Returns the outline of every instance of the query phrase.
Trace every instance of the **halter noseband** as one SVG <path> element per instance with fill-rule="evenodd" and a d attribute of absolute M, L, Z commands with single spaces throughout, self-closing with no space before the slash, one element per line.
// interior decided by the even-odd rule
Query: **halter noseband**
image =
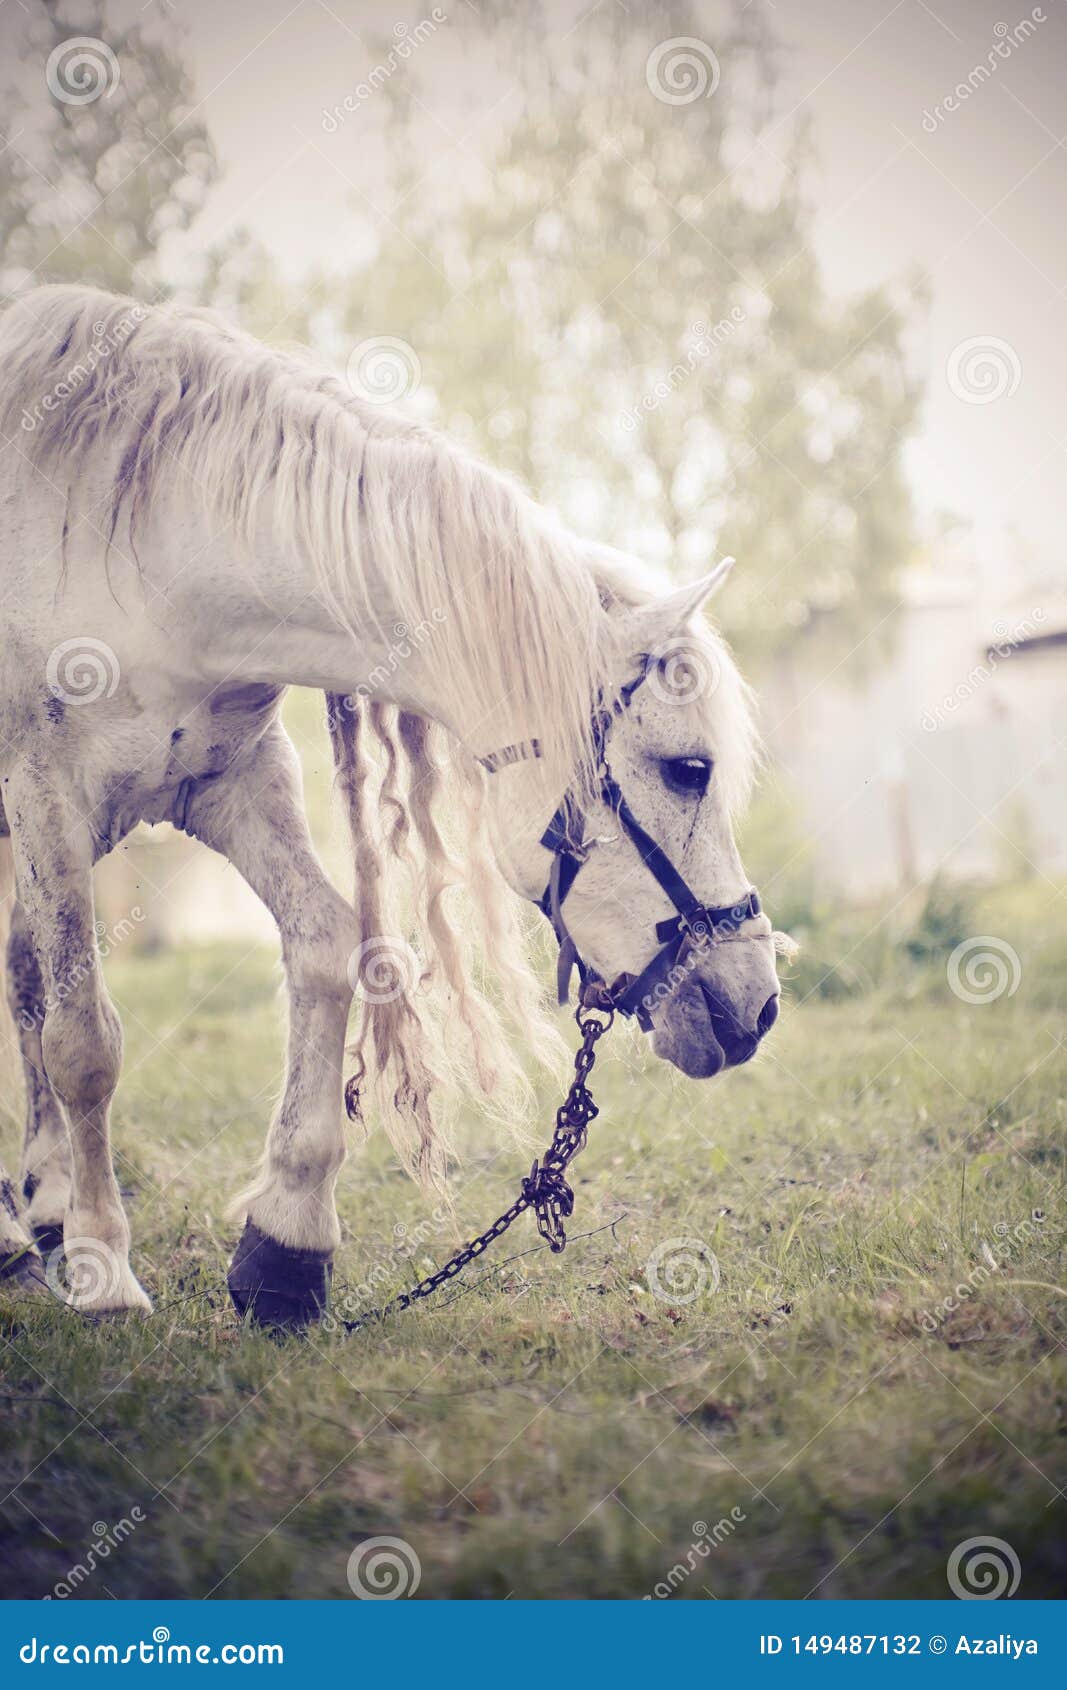
<path fill-rule="evenodd" d="M 603 803 L 613 810 L 644 864 L 679 913 L 655 926 L 660 948 L 640 975 L 621 974 L 610 986 L 581 956 L 563 918 L 563 903 L 592 847 L 584 841 L 585 815 L 570 792 L 566 793 L 539 842 L 554 854 L 549 878 L 541 898 L 533 901 L 551 922 L 559 947 L 557 981 L 560 1004 L 568 1001 L 571 970 L 578 968 L 583 994 L 627 1016 L 635 1016 L 643 1031 L 652 1031 L 649 1002 L 670 976 L 685 946 L 691 941 L 698 945 L 720 942 L 731 937 L 742 923 L 762 913 L 758 892 L 753 888 L 732 906 L 709 908 L 699 900 L 665 853 L 634 817 L 606 761 L 606 738 L 614 716 L 626 708 L 646 677 L 647 669 L 624 688 L 610 711 L 598 711 L 593 721 L 594 771 Z M 478 760 L 489 773 L 541 754 L 538 740 L 507 746 Z"/>

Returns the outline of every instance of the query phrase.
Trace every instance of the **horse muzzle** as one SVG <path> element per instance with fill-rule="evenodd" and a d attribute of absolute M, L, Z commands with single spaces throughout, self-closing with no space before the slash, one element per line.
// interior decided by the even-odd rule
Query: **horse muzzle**
<path fill-rule="evenodd" d="M 732 1000 L 722 987 L 695 976 L 681 984 L 653 1016 L 653 1048 L 657 1056 L 669 1061 L 689 1078 L 709 1078 L 724 1069 L 739 1066 L 750 1060 L 778 1017 L 778 989 L 754 994 L 746 991 L 743 1004 Z"/>

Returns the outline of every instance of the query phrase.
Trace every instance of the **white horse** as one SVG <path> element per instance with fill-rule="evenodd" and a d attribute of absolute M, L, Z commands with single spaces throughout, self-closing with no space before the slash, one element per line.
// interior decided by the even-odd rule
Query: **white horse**
<path fill-rule="evenodd" d="M 341 1108 L 345 1044 L 352 993 L 360 1000 L 348 1113 L 377 1101 L 400 1155 L 416 1174 L 434 1174 L 441 1098 L 476 1085 L 489 1095 L 523 1083 L 516 1045 L 552 1058 L 552 1025 L 539 1000 L 514 895 L 541 900 L 552 865 L 566 860 L 566 900 L 547 898 L 560 937 L 602 981 L 632 983 L 661 952 L 660 929 L 683 905 L 641 841 L 649 839 L 700 906 L 736 906 L 732 923 L 706 931 L 684 918 L 638 1013 L 656 1052 L 695 1078 L 747 1059 L 776 1016 L 778 990 L 770 925 L 750 897 L 730 825 L 751 773 L 753 739 L 746 691 L 720 638 L 692 619 L 718 576 L 674 591 L 653 591 L 634 562 L 565 533 L 519 488 L 425 427 L 352 396 L 340 382 L 267 349 L 209 314 L 63 286 L 32 291 L 1 317 L 0 772 L 17 889 L 7 958 L 28 1097 L 21 1189 L 0 1185 L 0 1256 L 11 1282 L 31 1290 L 43 1279 L 37 1248 L 67 1250 L 76 1306 L 95 1313 L 151 1306 L 129 1265 L 129 1228 L 111 1163 L 108 1114 L 120 1073 L 122 1037 L 95 946 L 92 867 L 140 822 L 168 821 L 229 858 L 271 911 L 279 928 L 291 1010 L 286 1077 L 258 1177 L 241 1200 L 247 1226 L 230 1282 L 237 1302 L 267 1323 L 313 1319 L 321 1308 L 339 1232 L 333 1190 L 345 1154 Z M 296 756 L 277 714 L 287 685 L 323 688 L 355 852 L 355 897 L 345 900 L 322 871 L 303 815 Z M 545 819 L 568 791 L 562 839 L 545 843 Z M 400 915 L 393 887 L 406 871 L 414 900 Z"/>

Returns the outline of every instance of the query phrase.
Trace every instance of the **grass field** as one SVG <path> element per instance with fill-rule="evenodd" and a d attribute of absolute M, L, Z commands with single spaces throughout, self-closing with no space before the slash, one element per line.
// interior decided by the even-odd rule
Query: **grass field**
<path fill-rule="evenodd" d="M 274 1341 L 239 1327 L 219 1286 L 236 1233 L 223 1211 L 258 1152 L 279 1072 L 281 1010 L 271 954 L 230 949 L 112 958 L 107 971 L 126 1026 L 126 1072 L 116 1103 L 116 1145 L 133 1228 L 133 1265 L 157 1303 L 151 1318 L 91 1328 L 58 1305 L 3 1312 L 0 1580 L 6 1595 L 349 1598 L 348 1556 L 368 1536 L 401 1537 L 422 1566 L 418 1597 L 935 1597 L 949 1594 L 945 1563 L 961 1541 L 995 1535 L 1019 1557 L 1021 1598 L 1062 1594 L 1065 1573 L 1062 1234 L 1066 908 L 1044 884 L 990 894 L 969 911 L 964 933 L 999 935 L 1019 957 L 1018 990 L 972 1005 L 946 983 L 952 923 L 935 909 L 874 921 L 870 911 L 811 926 L 780 1025 L 754 1065 L 699 1088 L 658 1067 L 624 1031 L 603 1046 L 595 1090 L 603 1112 L 577 1169 L 576 1241 L 561 1259 L 533 1250 L 533 1225 L 524 1219 L 500 1253 L 527 1252 L 371 1332 Z M 345 1238 L 335 1282 L 343 1294 L 379 1270 L 397 1287 L 449 1253 L 456 1237 L 394 1167 L 384 1143 L 354 1144 L 339 1195 Z M 454 1189 L 462 1227 L 477 1230 L 509 1200 L 523 1162 L 514 1145 L 483 1141 L 471 1121 Z M 653 1251 L 669 1266 L 681 1239 L 696 1240 L 701 1295 L 657 1295 Z M 92 1545 L 110 1552 L 82 1575 Z M 546 1137 L 556 1099 L 545 1094 Z"/>

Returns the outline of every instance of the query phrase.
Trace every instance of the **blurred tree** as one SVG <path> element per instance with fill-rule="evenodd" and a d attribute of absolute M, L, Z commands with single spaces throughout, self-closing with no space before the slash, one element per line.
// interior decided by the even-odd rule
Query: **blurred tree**
<path fill-rule="evenodd" d="M 37 282 L 75 279 L 153 299 L 168 291 L 160 247 L 170 233 L 189 226 L 218 173 L 207 128 L 196 117 L 192 84 L 165 13 L 124 29 L 110 26 L 104 6 L 94 2 L 71 11 L 47 2 L 6 12 L 1 77 L 4 87 L 3 147 L 0 151 L 0 279 L 12 293 Z M 96 874 L 97 907 L 106 923 L 136 912 L 136 944 L 152 949 L 185 920 L 178 897 L 162 893 L 192 856 L 190 842 L 161 828 L 148 835 L 143 827 L 128 837 Z"/>
<path fill-rule="evenodd" d="M 396 41 L 383 45 L 378 91 L 324 140 L 365 164 L 368 136 L 384 126 L 388 178 L 370 172 L 377 250 L 351 277 L 311 275 L 299 289 L 286 287 L 267 251 L 239 233 L 205 257 L 201 296 L 275 339 L 311 339 L 340 362 L 358 340 L 385 334 L 409 341 L 422 365 L 422 404 L 493 460 L 510 466 L 577 526 L 688 575 L 725 550 L 744 562 L 731 593 L 729 626 L 749 660 L 782 651 L 802 628 L 851 647 L 892 605 L 894 575 L 914 543 L 900 455 L 919 403 L 901 344 L 911 303 L 905 288 L 879 289 L 845 300 L 828 296 L 812 250 L 812 210 L 802 191 L 812 153 L 804 127 L 776 114 L 776 48 L 754 8 L 738 8 L 719 29 L 692 0 L 655 0 L 638 14 L 603 5 L 572 28 L 550 26 L 544 11 L 488 0 L 477 11 L 463 7 L 399 56 Z M 74 16 L 47 2 L 33 12 L 32 47 L 8 122 L 17 137 L 0 158 L 0 242 L 9 286 L 37 273 L 153 293 L 167 280 L 159 243 L 191 222 L 217 172 L 214 153 L 167 23 L 108 29 L 100 3 Z M 119 67 L 100 98 L 69 101 L 56 90 L 70 36 L 97 37 Z M 454 68 L 469 92 L 472 141 L 455 135 L 455 98 L 434 113 L 434 91 L 450 93 Z"/>
<path fill-rule="evenodd" d="M 712 34 L 706 6 L 661 0 L 636 12 L 603 5 L 571 32 L 548 28 L 540 10 L 487 0 L 476 13 L 463 8 L 383 85 L 395 179 L 384 195 L 377 256 L 345 288 L 339 312 L 347 337 L 400 336 L 416 349 L 424 388 L 443 420 L 561 509 L 579 528 L 689 574 L 728 550 L 744 561 L 729 607 L 732 636 L 751 658 L 776 652 L 802 629 L 829 631 L 848 648 L 891 606 L 894 573 L 913 547 L 901 453 L 919 398 L 906 372 L 902 340 L 911 301 L 905 288 L 875 290 L 847 300 L 827 296 L 812 249 L 812 213 L 801 188 L 811 151 L 804 127 L 775 116 L 775 49 L 755 11 L 739 8 Z M 472 123 L 498 126 L 480 168 L 435 128 L 426 104 L 459 33 L 472 92 Z"/>
<path fill-rule="evenodd" d="M 109 27 L 105 7 L 97 2 L 71 12 L 50 0 L 31 8 L 18 58 L 9 57 L 11 84 L 5 91 L 5 127 L 9 143 L 0 160 L 0 249 L 5 283 L 13 290 L 28 280 L 79 280 L 150 296 L 159 293 L 164 281 L 157 251 L 169 233 L 188 227 L 218 173 L 213 147 L 204 124 L 196 117 L 191 79 L 179 55 L 169 23 L 142 22 L 126 28 Z"/>

